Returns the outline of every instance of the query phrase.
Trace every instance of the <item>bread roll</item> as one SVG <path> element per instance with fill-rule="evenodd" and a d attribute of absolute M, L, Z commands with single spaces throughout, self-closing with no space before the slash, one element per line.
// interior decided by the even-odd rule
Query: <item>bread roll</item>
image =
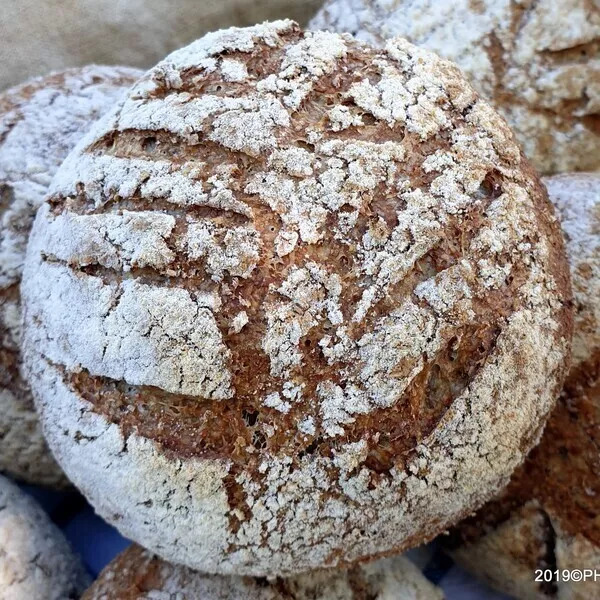
<path fill-rule="evenodd" d="M 0 476 L 0 597 L 4 600 L 77 600 L 89 584 L 89 578 L 79 560 L 72 552 L 66 540 L 39 505 L 6 478 Z"/>
<path fill-rule="evenodd" d="M 600 365 L 600 174 L 566 174 L 545 179 L 549 193 L 561 216 L 571 266 L 576 309 L 572 368 L 559 401 L 549 421 L 541 441 L 514 475 L 509 486 L 502 494 L 455 530 L 448 544 L 457 561 L 501 590 L 520 598 L 592 599 L 598 596 L 598 582 L 592 577 L 582 581 L 564 580 L 535 582 L 536 570 L 600 569 Z"/>
<path fill-rule="evenodd" d="M 500 487 L 535 441 L 562 385 L 569 358 L 571 327 L 570 284 L 560 231 L 544 190 L 501 119 L 474 93 L 454 66 L 399 39 L 380 51 L 338 34 L 304 33 L 289 20 L 216 32 L 169 56 L 138 82 L 125 101 L 97 125 L 63 164 L 31 234 L 25 281 L 27 366 L 50 443 L 67 473 L 104 517 L 129 537 L 165 558 L 208 573 L 280 575 L 347 563 L 421 544 L 479 505 Z"/>
<path fill-rule="evenodd" d="M 52 458 L 43 438 L 29 389 L 21 375 L 20 339 L 21 335 L 21 313 L 19 288 L 28 237 L 36 211 L 42 202 L 52 177 L 62 161 L 94 121 L 107 111 L 140 74 L 133 69 L 93 66 L 57 73 L 27 82 L 0 95 L 0 399 L 0 471 L 31 483 L 58 485 L 65 482 L 64 475 Z"/>
<path fill-rule="evenodd" d="M 400 35 L 457 63 L 476 89 L 488 99 L 507 120 L 534 166 L 543 173 L 600 169 L 600 67 L 599 50 L 600 28 L 600 6 L 596 0 L 456 0 L 449 2 L 437 0 L 329 0 L 311 22 L 311 28 L 353 32 L 358 37 L 380 45 L 387 39 Z"/>
<path fill-rule="evenodd" d="M 441 590 L 429 582 L 410 561 L 402 557 L 381 560 L 346 571 L 318 571 L 286 579 L 277 578 L 272 580 L 248 577 L 208 575 L 180 566 L 168 563 L 140 547 L 133 544 L 109 564 L 83 596 L 82 600 L 131 600 L 173 598 L 180 600 L 394 600 L 442 600 L 443 596 Z"/>

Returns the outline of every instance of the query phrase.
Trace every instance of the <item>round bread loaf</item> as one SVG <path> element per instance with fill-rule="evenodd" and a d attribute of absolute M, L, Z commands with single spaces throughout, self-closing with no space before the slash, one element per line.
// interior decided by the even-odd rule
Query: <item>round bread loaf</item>
<path fill-rule="evenodd" d="M 6 478 L 0 476 L 0 597 L 4 600 L 77 600 L 89 584 L 89 578 L 79 560 L 72 552 L 66 540 L 39 505 L 31 498 Z"/>
<path fill-rule="evenodd" d="M 600 174 L 572 174 L 552 177 L 546 180 L 549 193 L 561 216 L 571 265 L 576 309 L 572 368 L 557 406 L 552 414 L 540 443 L 513 476 L 510 485 L 500 496 L 454 530 L 449 542 L 452 553 L 458 562 L 502 591 L 520 598 L 594 598 L 598 596 L 598 582 L 592 578 L 582 582 L 570 581 L 535 582 L 535 569 L 600 569 L 600 390 Z"/>
<path fill-rule="evenodd" d="M 215 575 L 206 575 L 182 566 L 170 564 L 138 546 L 132 545 L 110 563 L 83 596 L 81 600 L 125 600 L 158 599 L 197 600 L 433 600 L 443 600 L 442 591 L 428 581 L 408 559 L 401 557 L 380 560 L 348 570 L 317 571 L 291 578 L 269 580 L 261 578 Z"/>
<path fill-rule="evenodd" d="M 600 169 L 600 6 L 596 0 L 525 0 L 517 2 L 510 0 L 397 0 L 329 0 L 312 21 L 311 28 L 350 32 L 377 45 L 394 36 L 402 36 L 457 63 L 477 90 L 488 99 L 507 120 L 534 166 L 543 173 Z"/>
<path fill-rule="evenodd" d="M 52 458 L 43 438 L 29 389 L 21 375 L 20 339 L 21 335 L 21 316 L 19 288 L 28 237 L 37 210 L 41 204 L 52 177 L 62 161 L 94 121 L 108 110 L 141 73 L 131 69 L 92 66 L 57 73 L 25 83 L 0 95 L 0 409 L 0 471 L 32 483 L 55 485 L 65 483 L 64 475 Z"/>
<path fill-rule="evenodd" d="M 569 275 L 560 230 L 544 190 L 500 117 L 474 93 L 454 66 L 399 39 L 378 51 L 340 34 L 303 32 L 291 21 L 280 21 L 249 28 L 218 31 L 169 56 L 136 84 L 125 101 L 95 127 L 63 164 L 33 227 L 22 290 L 26 301 L 26 361 L 49 441 L 62 466 L 99 512 L 129 537 L 167 559 L 210 573 L 276 575 L 344 564 L 416 545 L 432 537 L 495 493 L 533 445 L 562 385 L 568 361 L 572 322 Z"/>

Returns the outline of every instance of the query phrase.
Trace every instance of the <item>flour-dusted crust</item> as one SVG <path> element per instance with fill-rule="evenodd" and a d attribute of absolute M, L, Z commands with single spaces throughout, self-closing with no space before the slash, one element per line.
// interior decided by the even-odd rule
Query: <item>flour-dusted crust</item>
<path fill-rule="evenodd" d="M 561 386 L 569 354 L 571 322 L 568 270 L 559 228 L 543 190 L 502 120 L 472 91 L 454 66 L 399 39 L 376 51 L 346 35 L 303 32 L 289 20 L 212 33 L 168 57 L 138 82 L 124 101 L 93 130 L 63 164 L 33 228 L 24 282 L 28 368 L 49 441 L 62 466 L 101 514 L 131 538 L 168 559 L 206 572 L 276 575 L 345 564 L 408 547 L 428 539 L 496 492 L 533 444 Z"/>
<path fill-rule="evenodd" d="M 21 314 L 19 288 L 29 233 L 37 210 L 41 204 L 51 180 L 62 161 L 92 124 L 109 109 L 141 73 L 129 68 L 92 66 L 65 71 L 33 80 L 0 94 L 0 393 L 0 470 L 28 482 L 55 485 L 64 483 L 64 476 L 48 450 L 39 426 L 30 391 L 21 374 L 20 344 L 21 340 Z"/>
<path fill-rule="evenodd" d="M 535 569 L 600 569 L 600 368 L 600 174 L 581 174 L 557 175 L 545 180 L 551 198 L 558 210 L 567 241 L 567 249 L 571 266 L 575 305 L 575 323 L 573 345 L 573 365 L 558 403 L 549 421 L 541 442 L 513 476 L 510 485 L 500 496 L 458 527 L 452 534 L 449 545 L 453 555 L 460 564 L 487 580 L 500 590 L 520 598 L 593 598 L 597 596 L 598 583 L 592 579 L 580 582 L 565 581 L 536 584 L 532 575 Z"/>
<path fill-rule="evenodd" d="M 489 99 L 510 124 L 529 159 L 543 174 L 579 170 L 596 170 L 600 168 L 600 9 L 596 0 L 525 0 L 517 2 L 510 0 L 457 0 L 450 2 L 431 0 L 329 0 L 310 23 L 310 28 L 352 32 L 359 38 L 381 45 L 389 38 L 402 36 L 457 63 L 477 90 Z"/>
<path fill-rule="evenodd" d="M 89 579 L 79 559 L 73 553 L 63 535 L 37 503 L 6 478 L 0 476 L 0 596 L 6 600 L 77 600 L 89 584 Z"/>
<path fill-rule="evenodd" d="M 140 547 L 133 544 L 110 563 L 83 596 L 81 600 L 143 600 L 175 598 L 180 600 L 329 600 L 443 600 L 442 591 L 428 581 L 408 559 L 401 557 L 384 559 L 348 570 L 317 571 L 293 577 L 273 579 L 216 575 L 206 575 L 183 566 L 170 564 Z"/>

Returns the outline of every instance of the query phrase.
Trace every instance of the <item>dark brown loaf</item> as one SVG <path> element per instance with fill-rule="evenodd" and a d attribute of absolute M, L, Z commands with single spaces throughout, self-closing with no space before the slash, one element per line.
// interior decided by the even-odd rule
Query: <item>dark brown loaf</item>
<path fill-rule="evenodd" d="M 132 545 L 109 564 L 83 596 L 81 600 L 129 600 L 173 598 L 180 600 L 393 600 L 443 600 L 442 591 L 429 582 L 409 560 L 402 557 L 381 560 L 346 571 L 342 570 L 318 571 L 286 579 L 278 578 L 268 580 L 264 578 L 206 575 L 182 566 L 170 564 L 138 546 Z"/>
<path fill-rule="evenodd" d="M 565 233 L 571 266 L 576 310 L 573 346 L 573 365 L 558 403 L 548 423 L 541 441 L 513 476 L 509 486 L 500 496 L 454 530 L 448 545 L 458 562 L 502 590 L 519 598 L 593 598 L 597 597 L 598 583 L 593 578 L 583 581 L 534 582 L 534 570 L 600 569 L 600 220 L 600 174 L 567 174 L 546 179 L 550 197 L 558 209 Z"/>
<path fill-rule="evenodd" d="M 352 32 L 361 39 L 383 46 L 386 39 L 401 36 L 456 62 L 476 89 L 505 117 L 532 163 L 543 173 L 600 169 L 600 6 L 596 0 L 472 0 L 398 0 L 391 2 L 376 0 L 328 0 L 310 23 L 310 28 Z"/>
<path fill-rule="evenodd" d="M 288 20 L 209 34 L 153 68 L 65 161 L 33 229 L 24 285 L 29 373 L 52 447 L 64 468 L 100 512 L 128 536 L 166 558 L 208 572 L 273 575 L 344 564 L 420 544 L 487 499 L 503 483 L 534 442 L 562 384 L 568 360 L 571 330 L 570 283 L 560 232 L 545 193 L 502 120 L 472 91 L 454 66 L 399 39 L 378 51 L 338 34 L 304 33 Z"/>
<path fill-rule="evenodd" d="M 49 485 L 65 484 L 64 475 L 52 458 L 43 438 L 29 389 L 21 374 L 20 340 L 21 336 L 21 316 L 19 287 L 29 232 L 37 209 L 41 205 L 51 180 L 59 165 L 95 120 L 105 113 L 141 73 L 127 68 L 92 66 L 60 72 L 33 80 L 0 94 L 0 407 L 0 471 L 28 482 Z"/>

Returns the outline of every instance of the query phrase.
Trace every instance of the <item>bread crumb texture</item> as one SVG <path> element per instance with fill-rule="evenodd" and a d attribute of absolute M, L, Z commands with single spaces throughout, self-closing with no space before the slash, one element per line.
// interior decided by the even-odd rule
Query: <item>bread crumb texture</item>
<path fill-rule="evenodd" d="M 41 507 L 9 480 L 0 475 L 0 587 L 2 598 L 9 600 L 77 600 L 89 584 L 89 578 L 78 558 L 72 552 L 64 536 L 50 520 Z"/>
<path fill-rule="evenodd" d="M 30 392 L 21 372 L 21 307 L 19 289 L 28 237 L 37 210 L 42 203 L 52 177 L 63 160 L 95 120 L 108 110 L 141 73 L 131 69 L 93 66 L 57 73 L 30 81 L 0 94 L 0 393 L 0 470 L 25 481 L 50 485 L 65 484 L 64 476 L 52 458 L 41 433 Z"/>
<path fill-rule="evenodd" d="M 63 467 L 103 516 L 128 536 L 165 558 L 211 573 L 277 575 L 345 564 L 415 545 L 430 538 L 495 492 L 532 445 L 562 383 L 571 343 L 570 285 L 560 230 L 543 190 L 502 120 L 474 93 L 454 66 L 398 38 L 377 51 L 346 35 L 302 32 L 292 21 L 279 21 L 248 28 L 217 31 L 174 53 L 143 77 L 119 106 L 95 127 L 63 164 L 33 228 L 24 281 L 28 367 L 50 443 Z"/>
<path fill-rule="evenodd" d="M 352 33 L 361 39 L 383 47 L 385 40 L 400 35 L 457 63 L 477 91 L 488 98 L 510 125 L 527 156 L 542 173 L 600 169 L 600 8 L 597 0 L 457 0 L 450 2 L 436 2 L 432 0 L 328 0 L 310 23 L 310 28 Z"/>
<path fill-rule="evenodd" d="M 541 441 L 513 476 L 507 490 L 455 529 L 449 539 L 449 547 L 458 562 L 502 591 L 522 598 L 594 598 L 597 594 L 597 583 L 592 580 L 579 582 L 567 581 L 536 583 L 531 575 L 535 569 L 600 569 L 600 457 L 598 451 L 600 440 L 600 175 L 580 173 L 550 177 L 545 180 L 551 198 L 559 213 L 565 234 L 572 275 L 575 306 L 573 364 L 556 407 L 550 418 Z"/>
<path fill-rule="evenodd" d="M 383 600 L 387 599 L 410 600 L 442 600 L 443 596 L 441 590 L 429 582 L 408 559 L 401 557 L 384 559 L 348 570 L 317 571 L 289 578 L 277 578 L 269 580 L 265 578 L 215 575 L 207 575 L 182 566 L 168 563 L 140 547 L 133 544 L 109 564 L 83 596 L 82 600 L 167 600 L 173 598 L 188 600 L 204 598 L 212 600 Z"/>

